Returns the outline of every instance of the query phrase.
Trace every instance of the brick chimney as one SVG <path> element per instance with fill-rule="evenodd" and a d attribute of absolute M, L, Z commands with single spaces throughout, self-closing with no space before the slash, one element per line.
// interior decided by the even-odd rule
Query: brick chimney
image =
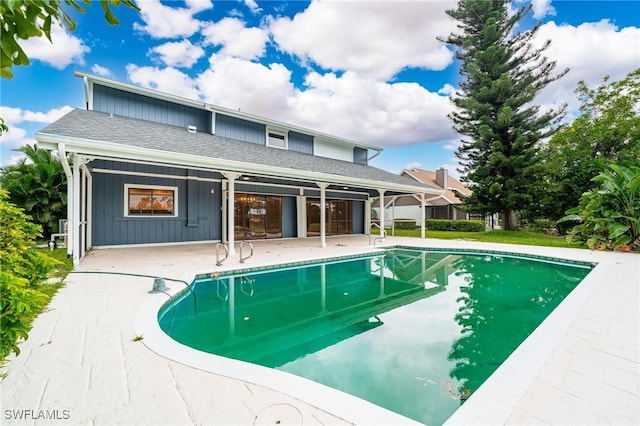
<path fill-rule="evenodd" d="M 443 168 L 439 168 L 436 172 L 436 184 L 438 185 L 445 190 L 448 189 L 448 172 L 447 170 Z"/>

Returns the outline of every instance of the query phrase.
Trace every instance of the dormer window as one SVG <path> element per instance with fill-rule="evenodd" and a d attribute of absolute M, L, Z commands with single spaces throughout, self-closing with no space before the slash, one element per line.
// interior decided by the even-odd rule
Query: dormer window
<path fill-rule="evenodd" d="M 285 149 L 287 148 L 287 133 L 284 131 L 269 129 L 267 131 L 267 146 Z"/>

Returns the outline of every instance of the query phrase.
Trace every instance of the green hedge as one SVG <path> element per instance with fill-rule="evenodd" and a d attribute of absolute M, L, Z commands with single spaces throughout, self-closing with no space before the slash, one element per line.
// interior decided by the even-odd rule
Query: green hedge
<path fill-rule="evenodd" d="M 394 227 L 395 229 L 412 230 L 416 229 L 417 225 L 416 224 L 416 220 L 414 219 L 409 219 L 397 218 L 399 219 L 394 219 Z"/>
<path fill-rule="evenodd" d="M 484 221 L 476 220 L 456 220 L 434 219 L 426 219 L 426 226 L 427 230 L 449 231 L 468 232 L 481 232 L 485 230 L 485 225 Z"/>

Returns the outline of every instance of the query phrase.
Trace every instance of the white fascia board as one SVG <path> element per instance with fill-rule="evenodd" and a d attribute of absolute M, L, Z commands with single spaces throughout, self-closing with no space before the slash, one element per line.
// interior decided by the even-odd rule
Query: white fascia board
<path fill-rule="evenodd" d="M 185 166 L 198 167 L 209 169 L 292 179 L 310 182 L 322 182 L 330 184 L 396 191 L 410 193 L 441 194 L 439 190 L 419 186 L 395 184 L 387 182 L 315 172 L 263 165 L 232 160 L 212 158 L 189 154 L 136 147 L 120 144 L 89 139 L 55 135 L 38 132 L 36 138 L 39 147 L 44 149 L 57 150 L 59 144 L 64 144 L 68 153 L 72 152 L 88 156 L 100 156 L 133 160 L 140 160 Z"/>
<path fill-rule="evenodd" d="M 162 100 L 174 102 L 183 105 L 223 114 L 259 123 L 275 129 L 284 129 L 301 133 L 308 134 L 316 138 L 320 138 L 334 143 L 356 147 L 382 152 L 382 148 L 353 141 L 348 139 L 340 138 L 316 131 L 243 112 L 206 103 L 170 94 L 156 90 L 137 86 L 115 80 L 78 71 L 74 71 L 74 75 L 78 77 L 86 78 L 90 83 L 95 82 L 105 86 Z"/>

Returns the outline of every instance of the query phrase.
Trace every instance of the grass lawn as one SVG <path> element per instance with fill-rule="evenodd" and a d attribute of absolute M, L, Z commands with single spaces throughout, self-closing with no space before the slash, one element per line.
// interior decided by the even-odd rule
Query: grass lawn
<path fill-rule="evenodd" d="M 66 248 L 62 248 L 51 250 L 47 248 L 41 248 L 40 250 L 45 254 L 61 262 L 53 273 L 51 273 L 47 282 L 35 287 L 38 291 L 46 295 L 48 299 L 43 309 L 46 309 L 46 307 L 58 290 L 64 286 L 63 282 L 69 272 L 73 270 L 73 260 L 68 258 L 67 257 Z"/>
<path fill-rule="evenodd" d="M 42 252 L 47 255 L 57 260 L 62 263 L 56 269 L 56 271 L 50 276 L 53 278 L 60 278 L 60 281 L 64 280 L 69 272 L 73 270 L 73 260 L 67 257 L 67 252 L 66 248 L 58 248 L 51 250 L 48 248 L 41 248 Z"/>
<path fill-rule="evenodd" d="M 463 232 L 426 230 L 426 238 L 432 238 L 450 240 L 466 240 L 484 242 L 544 246 L 553 247 L 582 248 L 582 245 L 578 243 L 567 243 L 564 236 L 554 236 L 542 233 L 527 231 L 513 231 L 495 230 L 480 232 Z M 420 229 L 412 230 L 403 230 L 395 229 L 395 236 L 399 236 L 420 237 Z M 379 229 L 372 229 L 372 234 L 379 234 Z M 391 236 L 391 230 L 387 228 L 387 235 Z"/>

